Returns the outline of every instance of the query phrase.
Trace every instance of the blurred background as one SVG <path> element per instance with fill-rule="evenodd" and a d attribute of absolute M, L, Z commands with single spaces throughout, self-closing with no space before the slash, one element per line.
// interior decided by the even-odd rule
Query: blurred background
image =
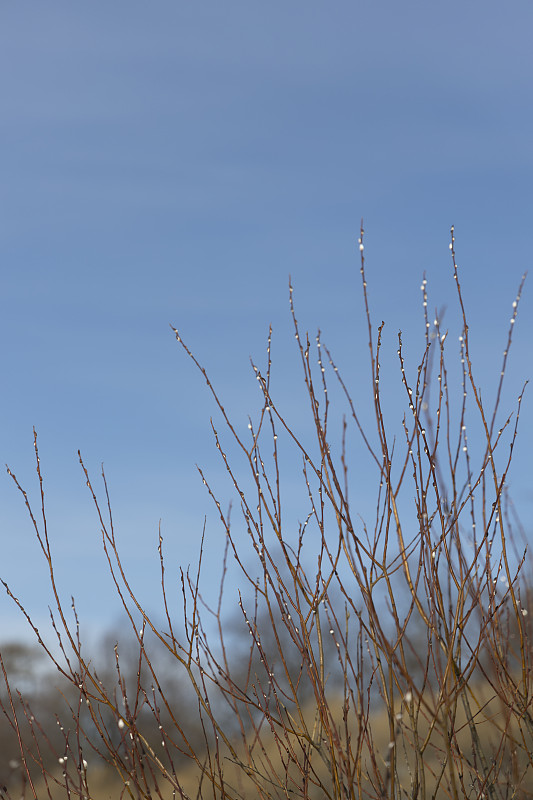
<path fill-rule="evenodd" d="M 319 326 L 364 415 L 370 410 L 367 334 L 360 289 L 358 235 L 364 217 L 367 278 L 374 323 L 386 322 L 382 357 L 397 389 L 397 331 L 402 328 L 409 363 L 415 368 L 425 344 L 420 284 L 426 272 L 430 309 L 446 307 L 451 359 L 457 355 L 460 329 L 450 253 L 450 225 L 455 224 L 457 257 L 472 334 L 475 374 L 489 405 L 494 396 L 518 283 L 530 264 L 533 240 L 533 59 L 531 54 L 532 4 L 523 0 L 504 8 L 493 0 L 469 3 L 269 2 L 142 3 L 135 0 L 68 4 L 54 0 L 45 4 L 3 3 L 0 9 L 1 395 L 0 453 L 39 510 L 32 427 L 38 431 L 51 543 L 67 608 L 74 594 L 84 629 L 96 635 L 116 625 L 122 613 L 102 554 L 100 526 L 76 453 L 79 449 L 104 506 L 100 471 L 104 463 L 118 542 L 133 586 L 149 610 L 160 609 L 158 527 L 164 536 L 169 582 L 179 580 L 179 566 L 196 565 L 205 517 L 204 587 L 207 600 L 216 598 L 224 534 L 195 466 L 200 465 L 225 504 L 231 494 L 208 421 L 217 411 L 203 379 L 176 341 L 168 324 L 174 324 L 207 371 L 241 432 L 262 405 L 248 358 L 264 366 L 268 325 L 273 324 L 273 386 L 281 408 L 305 436 L 298 356 L 289 314 L 288 283 L 291 274 L 299 322 L 314 335 Z M 44 563 L 20 494 L 6 472 L 0 480 L 1 576 L 39 624 L 45 626 L 51 597 Z M 508 369 L 502 416 L 515 409 L 517 396 L 532 367 L 533 315 L 530 285 L 526 282 Z M 533 518 L 531 403 L 527 393 L 509 486 L 527 532 Z M 27 623 L 6 594 L 0 597 L 1 641 L 29 636 Z"/>

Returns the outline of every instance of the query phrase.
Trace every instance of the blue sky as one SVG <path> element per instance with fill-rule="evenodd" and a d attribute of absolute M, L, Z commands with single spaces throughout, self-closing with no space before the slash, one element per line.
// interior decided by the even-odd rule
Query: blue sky
<path fill-rule="evenodd" d="M 215 410 L 203 383 L 170 334 L 173 322 L 207 369 L 239 425 L 257 406 L 257 388 L 250 373 L 249 356 L 263 358 L 268 324 L 272 321 L 279 390 L 289 412 L 299 421 L 298 401 L 290 388 L 298 363 L 288 315 L 288 275 L 292 274 L 300 322 L 314 332 L 320 325 L 347 377 L 359 383 L 358 363 L 367 364 L 356 244 L 361 216 L 365 221 L 368 280 L 375 321 L 386 320 L 390 353 L 395 354 L 397 329 L 421 344 L 420 279 L 427 272 L 431 304 L 455 306 L 448 242 L 450 225 L 455 224 L 459 264 L 475 342 L 479 383 L 493 389 L 518 282 L 531 261 L 533 196 L 532 3 L 376 2 L 120 2 L 62 3 L 3 3 L 0 9 L 1 162 L 0 239 L 2 255 L 0 304 L 2 393 L 1 460 L 8 463 L 34 500 L 38 499 L 32 447 L 32 426 L 37 427 L 58 578 L 67 598 L 74 592 L 87 624 L 113 624 L 118 615 L 100 551 L 98 523 L 76 458 L 79 447 L 97 487 L 101 461 L 108 478 L 119 540 L 124 544 L 128 569 L 149 606 L 157 588 L 157 527 L 160 518 L 171 565 L 195 563 L 204 515 L 208 514 L 207 594 L 220 564 L 220 529 L 195 469 L 196 462 L 209 470 L 215 484 L 224 479 L 210 433 L 209 418 Z M 19 494 L 6 474 L 0 481 L 0 521 L 3 543 L 2 576 L 39 619 L 51 595 Z M 529 531 L 533 515 L 530 456 L 532 445 L 531 402 L 526 398 L 511 485 L 515 502 Z M 509 410 L 532 366 L 533 316 L 530 286 L 526 283 L 508 378 Z M 0 598 L 5 635 L 19 635 L 23 623 L 7 598 Z"/>

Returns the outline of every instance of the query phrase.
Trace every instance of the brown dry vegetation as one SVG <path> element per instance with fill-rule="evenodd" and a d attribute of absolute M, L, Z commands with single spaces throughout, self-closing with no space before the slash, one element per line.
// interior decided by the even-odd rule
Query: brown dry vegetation
<path fill-rule="evenodd" d="M 361 279 L 368 331 L 371 428 L 365 423 L 319 332 L 313 344 L 299 329 L 290 286 L 291 309 L 313 433 L 309 439 L 296 435 L 271 392 L 270 333 L 265 371 L 252 364 L 262 400 L 258 416 L 243 433 L 231 420 L 202 366 L 174 328 L 176 339 L 207 381 L 225 430 L 213 426 L 214 439 L 232 485 L 240 518 L 234 522 L 201 471 L 226 539 L 218 607 L 208 609 L 201 596 L 201 572 L 181 572 L 182 620 L 168 596 L 162 537 L 159 542 L 163 623 L 157 622 L 140 604 L 124 570 L 116 539 L 104 474 L 104 502 L 100 501 L 80 456 L 80 462 L 97 511 L 105 554 L 136 645 L 134 660 L 115 647 L 114 672 L 100 672 L 81 644 L 75 609 L 73 626 L 57 590 L 43 499 L 38 519 L 17 479 L 46 562 L 56 602 L 55 621 L 62 654 L 59 658 L 35 632 L 40 645 L 61 675 L 68 709 L 52 733 L 49 721 L 38 717 L 12 687 L 5 667 L 2 700 L 19 765 L 4 777 L 4 797 L 261 798 L 525 798 L 533 796 L 533 692 L 530 565 L 505 487 L 517 434 L 523 389 L 512 412 L 501 412 L 502 389 L 523 280 L 518 290 L 494 401 L 489 408 L 476 381 L 467 319 L 456 262 L 453 228 L 450 249 L 461 327 L 458 363 L 447 364 L 452 350 L 437 314 L 434 324 L 428 318 L 427 281 L 423 281 L 424 336 L 418 365 L 410 367 L 399 334 L 396 418 L 392 419 L 381 389 L 383 324 L 374 331 L 369 308 L 361 227 Z M 375 479 L 372 517 L 362 519 L 350 475 L 352 430 L 358 434 L 357 458 Z M 298 461 L 304 494 L 299 525 L 292 524 L 284 486 L 284 464 L 291 454 Z M 226 579 L 230 561 L 240 574 L 239 589 L 230 596 L 239 613 L 238 638 L 225 613 Z M 340 418 L 335 408 L 343 402 L 348 413 Z M 37 469 L 42 493 L 42 478 L 36 440 Z"/>

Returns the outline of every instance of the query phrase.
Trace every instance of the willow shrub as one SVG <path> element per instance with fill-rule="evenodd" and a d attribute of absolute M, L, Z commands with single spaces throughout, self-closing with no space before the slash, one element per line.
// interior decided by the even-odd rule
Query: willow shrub
<path fill-rule="evenodd" d="M 364 423 L 348 386 L 319 333 L 313 342 L 299 329 L 290 285 L 292 320 L 306 394 L 309 436 L 299 438 L 271 392 L 270 333 L 265 371 L 252 364 L 259 388 L 260 408 L 244 430 L 232 422 L 206 372 L 175 328 L 176 340 L 200 371 L 218 408 L 223 430 L 213 426 L 214 440 L 231 483 L 239 518 L 235 524 L 201 471 L 224 537 L 220 601 L 213 609 L 202 602 L 202 549 L 198 570 L 181 572 L 182 601 L 178 606 L 168 598 L 162 537 L 159 541 L 162 624 L 143 608 L 126 574 L 116 540 L 104 473 L 102 502 L 80 456 L 80 461 L 97 513 L 109 569 L 136 643 L 136 669 L 126 668 L 115 645 L 115 680 L 104 682 L 81 644 L 77 617 L 57 591 L 36 437 L 34 443 L 43 506 L 35 514 L 17 478 L 47 567 L 55 599 L 54 623 L 61 652 L 48 646 L 34 626 L 37 640 L 64 678 L 67 710 L 52 738 L 46 720 L 37 721 L 23 696 L 12 690 L 6 669 L 2 702 L 21 756 L 4 797 L 65 797 L 96 798 L 99 763 L 111 767 L 103 796 L 181 798 L 526 798 L 533 794 L 532 652 L 528 611 L 530 600 L 529 562 L 505 491 L 518 428 L 522 393 L 513 412 L 500 424 L 502 390 L 523 279 L 516 298 L 493 403 L 488 407 L 476 381 L 467 320 L 451 232 L 451 266 L 462 329 L 458 346 L 450 344 L 438 318 L 429 320 L 426 278 L 422 284 L 424 322 L 419 363 L 411 371 L 399 334 L 394 405 L 384 398 L 380 383 L 383 324 L 375 330 L 369 311 L 362 228 L 359 243 L 370 362 Z M 352 430 L 360 437 L 357 453 L 358 470 L 375 477 L 375 491 L 364 497 L 374 511 L 362 519 L 349 470 Z M 303 488 L 298 524 L 293 523 L 295 497 L 284 486 L 285 463 L 295 458 Z M 187 708 L 168 684 L 168 674 L 180 681 Z M 241 581 L 225 587 L 229 562 Z M 239 624 L 227 622 L 227 606 L 238 610 Z M 166 653 L 165 675 L 161 674 L 161 652 Z"/>

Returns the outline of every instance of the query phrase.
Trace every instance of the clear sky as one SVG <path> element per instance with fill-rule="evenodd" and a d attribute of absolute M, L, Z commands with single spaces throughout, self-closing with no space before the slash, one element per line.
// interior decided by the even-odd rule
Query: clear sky
<path fill-rule="evenodd" d="M 356 237 L 364 216 L 369 289 L 375 319 L 387 321 L 387 347 L 395 354 L 397 329 L 422 331 L 419 286 L 426 271 L 433 305 L 454 305 L 448 229 L 455 224 L 459 264 L 476 347 L 479 383 L 494 387 L 519 277 L 530 267 L 533 248 L 533 6 L 529 0 L 429 3 L 292 0 L 203 2 L 120 0 L 34 3 L 21 0 L 0 5 L 0 191 L 1 461 L 8 463 L 34 500 L 38 500 L 31 427 L 37 427 L 58 578 L 67 598 L 75 593 L 84 620 L 109 625 L 119 617 L 101 554 L 98 524 L 76 456 L 79 447 L 97 487 L 101 461 L 106 469 L 117 529 L 129 571 L 147 603 L 157 603 L 157 531 L 160 518 L 171 565 L 195 563 L 205 513 L 208 519 L 207 588 L 216 581 L 222 533 L 194 465 L 204 465 L 216 486 L 223 478 L 208 423 L 215 410 L 204 383 L 173 339 L 168 323 L 175 324 L 208 371 L 242 428 L 257 405 L 257 387 L 250 372 L 249 355 L 263 360 L 268 323 L 274 324 L 273 355 L 289 414 L 300 414 L 284 380 L 298 364 L 288 313 L 288 275 L 292 275 L 302 327 L 322 328 L 352 384 L 358 384 L 358 358 L 367 368 Z M 50 597 L 44 568 L 19 494 L 7 474 L 0 478 L 1 575 L 39 619 Z M 526 398 L 511 484 L 516 504 L 529 531 L 533 521 L 531 396 Z M 509 370 L 509 411 L 525 378 L 532 377 L 533 308 L 531 286 L 526 283 Z M 0 598 L 3 637 L 19 633 L 24 623 L 6 596 Z"/>

